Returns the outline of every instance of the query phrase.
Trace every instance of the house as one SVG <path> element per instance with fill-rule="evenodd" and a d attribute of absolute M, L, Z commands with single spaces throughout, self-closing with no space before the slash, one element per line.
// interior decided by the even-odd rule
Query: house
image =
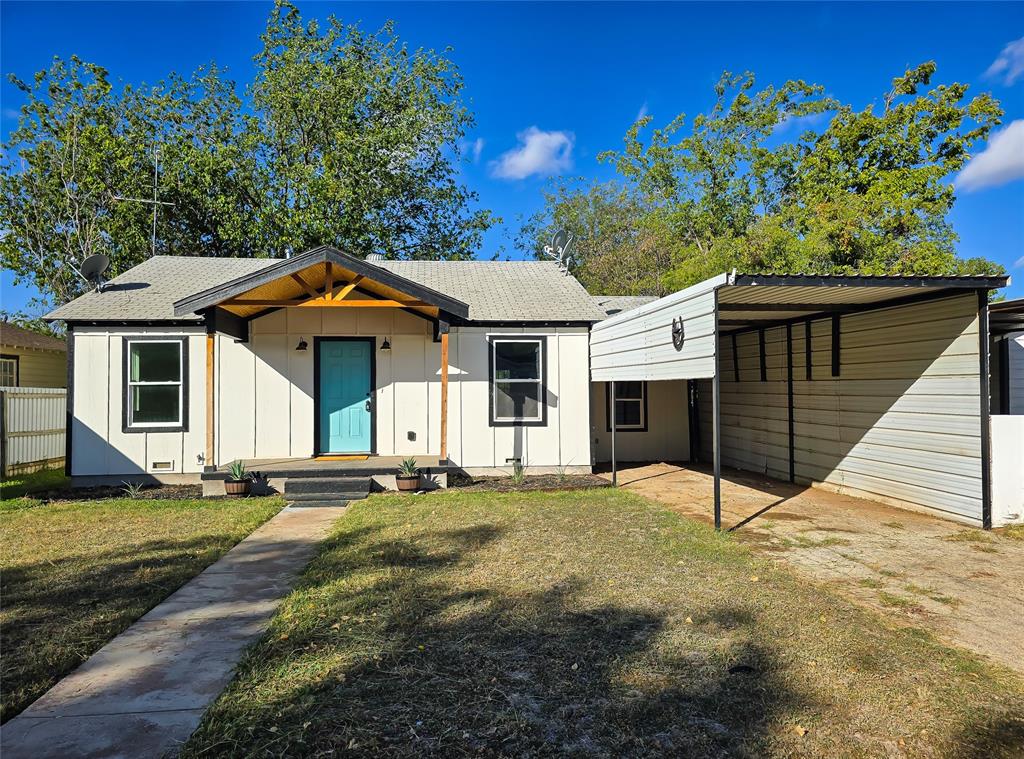
<path fill-rule="evenodd" d="M 0 387 L 65 387 L 67 379 L 67 353 L 65 340 L 29 330 L 7 322 L 0 322 Z"/>
<path fill-rule="evenodd" d="M 225 464 L 242 458 L 277 485 L 355 473 L 388 487 L 400 457 L 413 456 L 440 485 L 452 469 L 475 473 L 508 472 L 518 462 L 535 471 L 589 472 L 597 464 L 649 459 L 708 462 L 718 476 L 722 464 L 989 526 L 1020 517 L 992 506 L 987 293 L 1008 283 L 1006 277 L 816 277 L 724 274 L 663 298 L 637 301 L 592 296 L 552 262 L 452 262 L 363 260 L 323 246 L 285 260 L 155 257 L 49 315 L 67 322 L 72 362 L 69 474 L 80 484 L 148 476 L 165 482 L 202 480 L 208 492 L 222 492 Z"/>

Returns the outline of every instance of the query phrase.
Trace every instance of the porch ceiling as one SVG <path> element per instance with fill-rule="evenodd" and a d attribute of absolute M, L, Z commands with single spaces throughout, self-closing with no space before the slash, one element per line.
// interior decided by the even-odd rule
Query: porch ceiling
<path fill-rule="evenodd" d="M 468 305 L 365 261 L 324 246 L 175 302 L 175 315 L 186 315 L 216 306 L 242 318 L 251 318 L 270 309 L 285 307 L 364 307 L 385 307 L 402 308 L 436 318 L 442 310 L 463 317 L 468 316 Z M 324 299 L 329 291 L 332 297 Z"/>

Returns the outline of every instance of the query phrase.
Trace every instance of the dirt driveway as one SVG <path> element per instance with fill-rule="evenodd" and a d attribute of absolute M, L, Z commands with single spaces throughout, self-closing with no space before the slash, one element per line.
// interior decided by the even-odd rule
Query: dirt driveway
<path fill-rule="evenodd" d="M 734 470 L 723 471 L 722 490 L 723 527 L 760 551 L 840 590 L 898 620 L 929 628 L 939 636 L 1024 672 L 1024 540 L 994 532 L 985 532 L 921 514 L 818 489 L 792 485 Z M 661 463 L 619 469 L 619 483 L 625 488 L 661 502 L 687 516 L 713 521 L 712 478 L 707 472 Z"/>

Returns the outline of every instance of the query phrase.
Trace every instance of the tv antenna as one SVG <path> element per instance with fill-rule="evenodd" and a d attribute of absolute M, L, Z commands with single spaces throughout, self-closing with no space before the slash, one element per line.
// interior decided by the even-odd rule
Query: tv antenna
<path fill-rule="evenodd" d="M 93 286 L 99 291 L 103 290 L 105 283 L 103 276 L 109 267 L 110 263 L 109 257 L 103 254 L 94 254 L 85 259 L 76 271 L 82 279 Z"/>
<path fill-rule="evenodd" d="M 544 254 L 555 260 L 558 265 L 565 273 L 569 273 L 569 266 L 571 262 L 572 248 L 574 241 L 573 235 L 564 229 L 558 231 L 554 234 L 550 245 L 545 245 L 543 249 Z"/>
<path fill-rule="evenodd" d="M 156 244 L 157 214 L 160 206 L 174 206 L 175 204 L 171 202 L 162 201 L 158 199 L 159 163 L 159 148 L 154 148 L 154 157 L 153 194 L 152 199 L 136 198 L 114 195 L 113 200 L 118 201 L 139 203 L 152 205 L 152 226 L 151 239 L 152 255 L 156 256 Z"/>

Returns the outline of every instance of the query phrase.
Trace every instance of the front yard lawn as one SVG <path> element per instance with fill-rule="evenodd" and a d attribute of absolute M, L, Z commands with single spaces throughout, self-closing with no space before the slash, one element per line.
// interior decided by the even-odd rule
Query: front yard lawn
<path fill-rule="evenodd" d="M 53 502 L 46 505 L 26 499 L 5 501 L 9 509 L 0 514 L 0 647 L 3 655 L 0 661 L 0 719 L 6 720 L 15 715 L 117 634 L 193 576 L 205 568 L 284 506 L 279 498 L 232 500 L 110 500 Z"/>
<path fill-rule="evenodd" d="M 1024 683 L 1015 674 L 938 643 L 922 631 L 892 626 L 880 617 L 753 555 L 734 540 L 631 494 L 609 489 L 558 493 L 442 493 L 417 497 L 375 496 L 350 508 L 294 593 L 283 604 L 266 637 L 248 652 L 233 683 L 210 710 L 183 755 L 284 756 L 343 754 L 529 756 L 533 755 L 822 756 L 1016 756 L 1024 742 Z"/>

